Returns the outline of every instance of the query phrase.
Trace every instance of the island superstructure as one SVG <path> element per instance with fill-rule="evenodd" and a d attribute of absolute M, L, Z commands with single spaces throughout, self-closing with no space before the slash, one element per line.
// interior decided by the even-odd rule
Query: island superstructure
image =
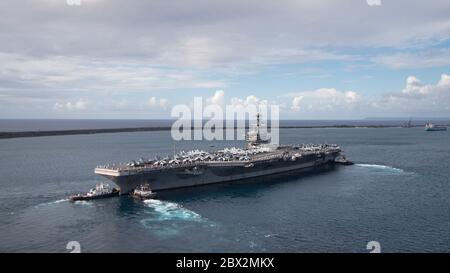
<path fill-rule="evenodd" d="M 339 146 L 332 144 L 271 145 L 260 136 L 260 120 L 258 113 L 256 127 L 247 134 L 247 145 L 245 149 L 233 147 L 210 152 L 195 150 L 187 152 L 182 151 L 173 156 L 162 159 L 146 160 L 142 159 L 124 164 L 101 166 L 95 168 L 95 173 L 111 180 L 118 186 L 121 194 L 127 194 L 142 185 L 149 185 L 152 191 L 158 191 L 217 183 L 228 182 L 292 172 L 310 171 L 328 165 L 347 162 Z"/>

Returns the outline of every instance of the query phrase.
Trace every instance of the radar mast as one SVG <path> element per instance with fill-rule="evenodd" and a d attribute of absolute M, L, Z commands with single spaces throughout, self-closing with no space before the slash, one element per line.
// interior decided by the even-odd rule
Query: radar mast
<path fill-rule="evenodd" d="M 265 144 L 269 142 L 268 141 L 261 138 L 260 131 L 261 122 L 260 120 L 261 114 L 258 112 L 256 115 L 256 125 L 255 129 L 248 132 L 247 135 L 246 139 L 247 143 L 247 148 L 249 149 L 257 147 L 261 145 L 261 144 Z"/>

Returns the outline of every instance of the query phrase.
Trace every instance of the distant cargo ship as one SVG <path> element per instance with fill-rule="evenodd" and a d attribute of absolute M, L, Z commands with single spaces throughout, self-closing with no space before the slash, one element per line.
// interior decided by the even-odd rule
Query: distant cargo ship
<path fill-rule="evenodd" d="M 197 150 L 186 152 L 181 152 L 173 156 L 162 159 L 132 161 L 128 163 L 109 166 L 100 166 L 95 169 L 95 173 L 105 177 L 117 184 L 120 190 L 120 194 L 128 194 L 141 185 L 148 185 L 152 192 L 171 189 L 217 183 L 234 181 L 296 171 L 307 171 L 317 169 L 326 165 L 343 164 L 347 165 L 352 162 L 347 161 L 339 146 L 334 144 L 308 144 L 281 146 L 275 146 L 262 139 L 260 133 L 260 117 L 258 113 L 255 128 L 246 135 L 247 147 L 244 149 L 232 147 L 212 152 L 208 152 Z"/>
<path fill-rule="evenodd" d="M 447 129 L 447 127 L 442 125 L 435 125 L 429 122 L 425 125 L 425 131 L 446 131 Z"/>

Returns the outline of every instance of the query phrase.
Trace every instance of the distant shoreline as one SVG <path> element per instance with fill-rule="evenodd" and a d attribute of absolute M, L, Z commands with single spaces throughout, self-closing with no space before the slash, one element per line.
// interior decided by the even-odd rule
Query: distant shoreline
<path fill-rule="evenodd" d="M 0 139 L 22 138 L 35 137 L 55 136 L 72 135 L 79 135 L 98 134 L 109 133 L 132 132 L 162 131 L 172 130 L 168 125 L 163 127 L 146 127 L 124 128 L 116 128 L 94 129 L 84 129 L 62 130 L 29 131 L 7 132 L 0 132 Z M 400 128 L 402 125 L 324 125 L 322 126 L 279 126 L 280 129 L 302 129 L 325 128 Z M 415 125 L 412 127 L 422 127 L 422 125 Z M 236 127 L 233 129 L 237 129 Z M 191 128 L 192 130 L 195 128 Z"/>

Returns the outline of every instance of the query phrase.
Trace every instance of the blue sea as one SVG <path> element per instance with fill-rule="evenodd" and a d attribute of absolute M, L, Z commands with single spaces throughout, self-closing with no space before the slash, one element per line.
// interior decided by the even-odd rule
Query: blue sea
<path fill-rule="evenodd" d="M 107 163 L 124 162 L 142 157 L 172 154 L 174 145 L 168 131 L 97 134 L 8 139 L 0 139 L 0 252 L 70 252 L 66 248 L 68 241 L 80 242 L 82 252 L 368 252 L 366 246 L 369 241 L 379 241 L 382 252 L 450 252 L 450 132 L 426 132 L 421 128 L 322 128 L 318 129 L 280 129 L 281 143 L 337 143 L 356 164 L 352 166 L 341 166 L 325 172 L 244 183 L 214 185 L 173 191 L 159 194 L 157 199 L 141 202 L 126 196 L 87 202 L 67 202 L 67 196 L 82 191 L 86 191 L 98 182 L 107 180 L 92 173 L 95 166 Z M 176 143 L 176 150 L 195 148 L 210 150 L 228 146 L 244 146 L 241 141 L 186 141 Z"/>

